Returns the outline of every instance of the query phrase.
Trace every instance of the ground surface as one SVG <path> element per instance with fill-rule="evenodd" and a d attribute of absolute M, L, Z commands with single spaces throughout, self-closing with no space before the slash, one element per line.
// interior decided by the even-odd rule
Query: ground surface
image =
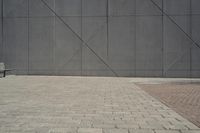
<path fill-rule="evenodd" d="M 175 83 L 177 84 L 171 83 L 164 83 L 166 84 L 162 84 L 152 85 L 153 84 L 146 85 L 142 85 L 140 84 L 139 86 L 153 96 L 160 100 L 167 105 L 172 108 L 177 112 L 194 123 L 199 127 L 200 127 L 200 84 L 195 83 L 189 84 L 191 83 Z"/>
<path fill-rule="evenodd" d="M 0 79 L 0 133 L 81 133 L 200 133 L 200 129 L 157 100 L 152 97 L 133 83 L 131 78 L 92 78 L 70 77 L 26 77 L 21 76 L 19 77 L 11 76 L 4 79 Z"/>

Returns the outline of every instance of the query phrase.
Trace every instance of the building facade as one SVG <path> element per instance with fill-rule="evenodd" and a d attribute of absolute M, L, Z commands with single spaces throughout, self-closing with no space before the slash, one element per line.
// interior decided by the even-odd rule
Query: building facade
<path fill-rule="evenodd" d="M 0 40 L 0 62 L 5 62 L 6 67 L 14 69 L 13 74 L 28 75 L 66 75 L 89 76 L 116 76 L 139 77 L 200 77 L 200 0 L 1 0 Z"/>

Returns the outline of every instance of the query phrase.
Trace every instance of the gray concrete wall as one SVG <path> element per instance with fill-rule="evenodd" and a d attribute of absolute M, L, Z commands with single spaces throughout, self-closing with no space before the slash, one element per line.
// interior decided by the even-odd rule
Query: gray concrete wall
<path fill-rule="evenodd" d="M 199 0 L 153 0 L 153 2 L 150 0 L 44 0 L 45 3 L 40 0 L 3 0 L 3 30 L 3 34 L 0 38 L 1 40 L 3 36 L 3 44 L 0 45 L 0 60 L 4 60 L 7 67 L 17 69 L 12 73 L 19 74 L 63 75 L 104 76 L 133 76 L 156 77 L 200 77 L 200 49 L 193 43 L 195 42 L 200 45 L 200 30 L 199 26 L 200 22 L 200 4 Z"/>
<path fill-rule="evenodd" d="M 2 22 L 2 0 L 0 0 L 0 62 L 3 62 L 3 39 L 2 41 L 3 36 L 2 31 L 3 33 L 2 25 L 3 27 Z"/>

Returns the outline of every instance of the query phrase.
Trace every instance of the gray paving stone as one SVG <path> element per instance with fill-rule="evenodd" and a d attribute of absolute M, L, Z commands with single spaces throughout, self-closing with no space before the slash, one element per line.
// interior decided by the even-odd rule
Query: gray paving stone
<path fill-rule="evenodd" d="M 200 133 L 200 131 L 198 130 L 192 130 L 190 131 L 186 130 L 182 130 L 181 133 Z"/>
<path fill-rule="evenodd" d="M 80 77 L 70 77 L 26 76 L 9 76 L 0 80 L 0 133 L 8 132 L 15 133 L 33 132 L 44 133 L 48 132 L 55 133 L 133 133 L 196 133 L 200 132 L 200 129 L 190 122 L 182 117 L 171 109 L 167 107 L 160 102 L 149 95 L 132 82 L 133 79 L 128 78 Z"/>
<path fill-rule="evenodd" d="M 77 129 L 69 128 L 56 128 L 54 129 L 50 129 L 48 133 L 76 133 L 77 131 Z"/>
<path fill-rule="evenodd" d="M 108 129 L 104 130 L 104 133 L 128 133 L 128 130 L 126 129 Z"/>
<path fill-rule="evenodd" d="M 155 133 L 180 133 L 180 131 L 176 130 L 178 131 L 172 130 L 156 130 Z"/>
<path fill-rule="evenodd" d="M 78 133 L 102 133 L 102 129 L 92 128 L 80 128 L 79 130 L 78 128 Z"/>
<path fill-rule="evenodd" d="M 139 129 L 129 129 L 129 133 L 154 133 L 154 131 L 153 130 L 149 130 Z"/>

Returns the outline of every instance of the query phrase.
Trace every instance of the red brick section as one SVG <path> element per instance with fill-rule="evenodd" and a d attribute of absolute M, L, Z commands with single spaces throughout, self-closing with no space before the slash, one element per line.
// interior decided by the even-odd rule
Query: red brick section
<path fill-rule="evenodd" d="M 192 122 L 199 127 L 200 127 L 200 84 L 168 84 L 150 85 L 146 85 L 136 84 L 143 89 L 151 95 L 159 100 L 165 104 L 169 107 L 173 109 L 178 113 Z"/>

